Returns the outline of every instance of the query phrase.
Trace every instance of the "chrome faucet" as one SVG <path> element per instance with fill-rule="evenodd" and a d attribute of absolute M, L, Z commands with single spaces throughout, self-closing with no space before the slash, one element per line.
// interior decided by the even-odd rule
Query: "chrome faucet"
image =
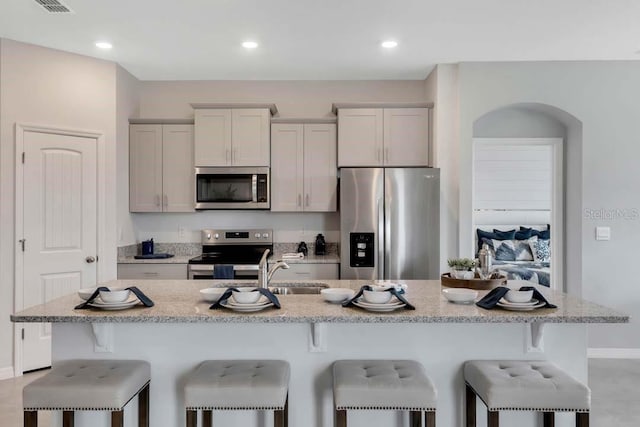
<path fill-rule="evenodd" d="M 258 274 L 258 287 L 263 288 L 268 288 L 269 283 L 273 275 L 277 270 L 281 268 L 286 269 L 290 268 L 288 264 L 280 260 L 275 263 L 269 271 L 267 259 L 270 252 L 269 248 L 265 250 L 259 263 Z"/>

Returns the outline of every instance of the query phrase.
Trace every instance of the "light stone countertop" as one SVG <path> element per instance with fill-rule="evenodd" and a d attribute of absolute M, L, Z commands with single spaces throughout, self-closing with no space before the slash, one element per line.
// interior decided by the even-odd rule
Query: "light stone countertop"
<path fill-rule="evenodd" d="M 12 315 L 11 320 L 15 322 L 65 322 L 80 323 L 84 322 L 153 323 L 319 323 L 323 322 L 346 323 L 525 323 L 538 322 L 561 323 L 627 323 L 630 317 L 614 310 L 548 289 L 540 288 L 549 301 L 557 305 L 558 309 L 539 309 L 529 312 L 516 312 L 500 309 L 486 310 L 474 305 L 460 305 L 447 302 L 441 293 L 440 281 L 399 281 L 408 285 L 406 297 L 417 310 L 398 310 L 388 313 L 374 313 L 355 307 L 345 308 L 338 304 L 331 304 L 323 301 L 320 295 L 278 295 L 282 306 L 280 310 L 271 308 L 255 313 L 239 313 L 224 309 L 209 310 L 210 303 L 201 300 L 199 290 L 208 287 L 223 287 L 232 284 L 239 286 L 248 282 L 221 280 L 199 281 L 179 280 L 117 280 L 103 284 L 111 287 L 122 288 L 134 285 L 143 290 L 155 303 L 155 307 L 147 308 L 140 306 L 120 311 L 103 311 L 95 309 L 77 310 L 73 308 L 82 301 L 76 294 L 65 296 Z M 356 290 L 368 282 L 351 280 L 324 280 L 320 281 L 296 281 L 297 286 L 310 285 L 321 282 L 331 287 L 346 287 Z M 273 281 L 270 285 L 277 286 L 280 281 Z M 480 297 L 486 293 L 481 291 Z"/>
<path fill-rule="evenodd" d="M 117 262 L 119 264 L 187 264 L 189 260 L 198 255 L 191 255 L 187 256 L 176 256 L 168 258 L 154 259 L 136 259 L 132 256 L 118 257 Z"/>

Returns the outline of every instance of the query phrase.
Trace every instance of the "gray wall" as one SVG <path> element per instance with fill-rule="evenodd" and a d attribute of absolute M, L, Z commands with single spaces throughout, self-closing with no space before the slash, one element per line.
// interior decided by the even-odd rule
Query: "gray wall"
<path fill-rule="evenodd" d="M 566 178 L 567 268 L 579 276 L 583 296 L 632 315 L 631 325 L 603 325 L 590 327 L 590 347 L 640 348 L 640 336 L 637 332 L 640 314 L 640 289 L 637 285 L 633 266 L 637 263 L 637 239 L 640 234 L 640 221 L 637 216 L 631 219 L 616 217 L 606 220 L 597 220 L 586 215 L 585 209 L 639 209 L 640 193 L 636 189 L 640 174 L 638 166 L 640 131 L 637 122 L 640 115 L 640 62 L 613 62 L 577 62 L 465 63 L 459 65 L 460 127 L 460 253 L 470 255 L 465 243 L 471 232 L 471 148 L 474 122 L 486 113 L 511 104 L 532 103 L 553 106 L 575 117 L 583 126 L 569 125 L 567 132 L 569 143 L 575 150 L 568 153 L 569 167 L 578 172 Z M 612 240 L 607 242 L 594 241 L 595 226 L 611 226 Z"/>

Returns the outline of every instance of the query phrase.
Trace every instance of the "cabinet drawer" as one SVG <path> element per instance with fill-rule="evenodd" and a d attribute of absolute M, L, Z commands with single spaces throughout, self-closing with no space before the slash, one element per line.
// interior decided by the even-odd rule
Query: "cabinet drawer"
<path fill-rule="evenodd" d="M 163 280 L 167 279 L 176 280 L 187 280 L 187 264 L 118 264 L 118 271 L 117 278 L 123 280 L 131 279 L 136 280 Z"/>
<path fill-rule="evenodd" d="M 291 263 L 289 269 L 281 269 L 276 272 L 273 277 L 273 280 L 291 280 L 295 279 L 302 280 L 337 280 L 339 277 L 339 264 L 321 264 Z"/>

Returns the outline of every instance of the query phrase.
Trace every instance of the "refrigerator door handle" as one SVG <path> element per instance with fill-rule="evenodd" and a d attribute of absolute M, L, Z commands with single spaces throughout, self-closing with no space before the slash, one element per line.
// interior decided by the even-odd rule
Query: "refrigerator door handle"
<path fill-rule="evenodd" d="M 378 271 L 377 280 L 384 280 L 384 262 L 385 264 L 384 243 L 385 228 L 384 217 L 384 203 L 383 199 L 378 199 L 377 202 L 378 217 L 377 219 L 378 225 L 377 229 L 378 241 L 377 245 L 378 247 L 376 260 L 377 264 Z"/>
<path fill-rule="evenodd" d="M 385 188 L 384 217 L 384 233 L 385 231 L 384 240 L 384 270 L 385 276 L 382 278 L 386 280 L 393 278 L 389 276 L 392 274 L 391 255 L 391 217 L 392 193 L 391 188 Z M 393 277 L 396 278 L 400 277 Z"/>

